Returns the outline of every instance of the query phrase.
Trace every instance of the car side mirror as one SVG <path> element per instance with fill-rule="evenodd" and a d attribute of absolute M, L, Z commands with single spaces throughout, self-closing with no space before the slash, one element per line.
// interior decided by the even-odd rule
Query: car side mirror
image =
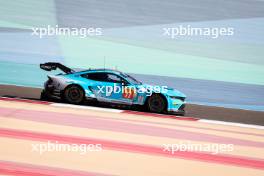
<path fill-rule="evenodd" d="M 122 79 L 122 84 L 123 86 L 127 86 L 130 85 L 127 81 L 123 80 Z"/>

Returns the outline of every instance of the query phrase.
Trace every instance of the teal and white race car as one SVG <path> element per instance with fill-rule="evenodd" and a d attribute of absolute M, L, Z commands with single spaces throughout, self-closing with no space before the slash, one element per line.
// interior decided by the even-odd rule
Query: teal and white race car
<path fill-rule="evenodd" d="M 49 62 L 48 63 L 40 64 L 40 68 L 47 71 L 55 70 L 58 68 L 64 72 L 63 74 L 58 74 L 54 76 L 48 76 L 48 80 L 44 83 L 44 89 L 41 95 L 42 99 L 53 98 L 57 98 L 73 104 L 80 104 L 85 100 L 95 100 L 95 101 L 113 104 L 119 104 L 131 106 L 138 105 L 146 107 L 150 112 L 161 113 L 172 113 L 180 115 L 184 115 L 185 100 L 186 96 L 178 90 L 170 88 L 166 86 L 157 86 L 144 84 L 127 74 L 116 70 L 108 69 L 91 69 L 79 71 L 76 71 L 65 66 L 59 63 Z"/>

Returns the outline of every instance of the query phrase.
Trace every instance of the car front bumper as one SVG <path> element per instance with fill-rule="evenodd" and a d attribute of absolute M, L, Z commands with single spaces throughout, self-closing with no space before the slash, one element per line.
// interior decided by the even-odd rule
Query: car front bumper
<path fill-rule="evenodd" d="M 176 109 L 177 108 L 172 109 L 168 109 L 168 113 L 171 114 L 180 115 L 184 115 L 185 113 L 185 106 L 187 105 L 183 104 L 178 108 Z"/>

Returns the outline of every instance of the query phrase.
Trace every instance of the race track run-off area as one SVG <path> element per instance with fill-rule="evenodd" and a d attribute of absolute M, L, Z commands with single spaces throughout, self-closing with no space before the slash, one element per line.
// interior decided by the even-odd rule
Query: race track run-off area
<path fill-rule="evenodd" d="M 41 101 L 9 98 L 0 98 L 0 175 L 23 175 L 27 176 L 40 175 L 83 175 L 94 175 L 98 176 L 119 175 L 143 176 L 150 175 L 164 176 L 169 175 L 194 175 L 211 176 L 236 175 L 243 176 L 264 175 L 264 132 L 262 126 L 252 125 L 244 125 L 236 123 L 220 123 L 216 121 L 205 120 L 189 117 L 180 117 L 168 115 L 161 115 L 146 113 L 139 113 L 131 111 L 96 107 L 71 105 Z M 208 146 L 229 146 L 224 149 L 215 153 L 215 148 L 209 151 L 189 150 L 176 150 L 176 144 Z M 66 144 L 75 146 L 75 150 L 63 151 L 55 149 L 54 144 Z M 85 152 L 76 146 L 90 145 L 90 150 Z M 48 149 L 48 144 L 53 146 Z M 99 145 L 95 148 L 93 144 Z"/>

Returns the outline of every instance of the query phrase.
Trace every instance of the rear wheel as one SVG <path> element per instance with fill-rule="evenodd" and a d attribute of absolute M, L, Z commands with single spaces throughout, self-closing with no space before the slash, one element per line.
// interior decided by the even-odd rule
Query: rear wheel
<path fill-rule="evenodd" d="M 84 98 L 84 92 L 82 88 L 76 85 L 72 85 L 68 87 L 67 87 L 64 92 L 64 98 L 68 103 L 75 104 L 79 104 L 83 102 Z"/>
<path fill-rule="evenodd" d="M 40 100 L 47 101 L 51 98 L 49 96 L 48 93 L 44 90 L 42 90 L 40 97 Z"/>
<path fill-rule="evenodd" d="M 162 113 L 166 111 L 166 106 L 167 106 L 165 98 L 161 97 L 163 96 L 159 94 L 153 94 L 148 100 L 148 105 L 147 103 L 149 111 L 157 113 Z"/>

